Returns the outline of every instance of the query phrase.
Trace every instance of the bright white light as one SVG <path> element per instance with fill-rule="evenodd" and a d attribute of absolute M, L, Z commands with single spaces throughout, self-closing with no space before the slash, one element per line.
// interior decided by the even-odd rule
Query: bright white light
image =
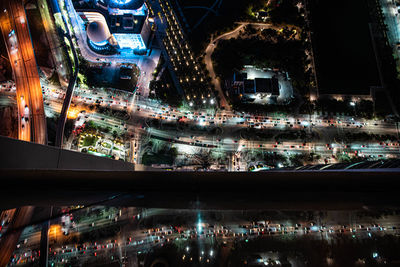
<path fill-rule="evenodd" d="M 193 147 L 189 145 L 177 144 L 176 147 L 179 153 L 187 154 L 191 155 L 189 154 L 194 154 L 195 152 L 194 148 Z"/>
<path fill-rule="evenodd" d="M 353 102 L 348 103 L 352 106 L 355 106 L 355 103 Z"/>
<path fill-rule="evenodd" d="M 140 34 L 113 34 L 117 42 L 121 49 L 126 48 L 128 48 L 136 50 L 144 50 L 147 48 L 146 47 Z"/>
<path fill-rule="evenodd" d="M 192 101 L 191 103 L 190 101 L 189 106 L 191 106 L 192 108 L 193 104 Z"/>
<path fill-rule="evenodd" d="M 282 168 L 283 166 L 282 162 L 281 164 L 280 162 L 278 165 L 279 168 Z"/>
<path fill-rule="evenodd" d="M 116 4 L 115 8 L 109 8 L 109 13 L 113 15 L 118 15 L 131 14 L 135 16 L 145 16 L 146 13 L 145 12 L 147 9 L 145 4 L 141 5 L 143 6 L 135 10 L 131 9 L 128 9 L 118 8 L 118 5 L 122 6 L 132 1 L 133 0 L 124 0 L 121 2 L 123 3 L 117 3 L 121 1 L 118 0 L 112 1 L 113 2 L 117 2 L 113 4 Z M 122 2 L 127 2 L 125 3 Z"/>
<path fill-rule="evenodd" d="M 375 252 L 372 254 L 373 258 L 377 258 L 378 256 L 378 254 L 379 253 Z"/>
<path fill-rule="evenodd" d="M 210 256 L 213 256 L 213 250 L 210 250 Z"/>
<path fill-rule="evenodd" d="M 133 1 L 131 0 L 112 0 L 112 2 L 118 5 L 124 5 L 129 3 Z"/>
<path fill-rule="evenodd" d="M 187 253 L 189 251 L 189 247 L 187 245 L 186 249 Z"/>
<path fill-rule="evenodd" d="M 206 119 L 203 119 L 199 121 L 199 125 L 201 126 L 205 126 L 206 125 L 205 120 Z"/>
<path fill-rule="evenodd" d="M 214 104 L 214 100 L 212 98 L 210 101 L 211 104 Z"/>

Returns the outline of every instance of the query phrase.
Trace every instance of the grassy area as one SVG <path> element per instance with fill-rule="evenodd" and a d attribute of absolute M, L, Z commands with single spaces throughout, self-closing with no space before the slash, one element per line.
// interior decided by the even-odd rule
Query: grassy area
<path fill-rule="evenodd" d="M 102 147 L 109 149 L 112 147 L 111 144 L 107 143 L 108 142 L 104 142 L 100 145 L 102 145 Z"/>
<path fill-rule="evenodd" d="M 65 33 L 66 31 L 66 29 L 64 24 L 63 21 L 61 14 L 58 13 L 54 15 L 55 21 L 56 26 L 61 28 Z"/>
<path fill-rule="evenodd" d="M 72 50 L 70 42 L 68 39 L 69 38 L 64 37 L 64 42 L 65 42 L 68 54 L 69 57 L 71 61 L 72 69 L 73 73 L 75 70 L 75 61 Z"/>
<path fill-rule="evenodd" d="M 55 48 L 51 52 L 60 56 L 62 60 L 55 62 L 56 64 L 63 63 L 67 64 L 67 52 L 62 45 L 62 38 L 59 34 L 59 28 L 55 22 L 56 19 L 50 11 L 51 10 L 46 0 L 37 0 L 39 11 L 41 15 L 43 27 L 46 34 L 47 39 L 51 45 L 48 46 Z M 65 67 L 65 76 L 68 76 L 70 69 Z M 57 16 L 59 21 L 60 16 Z M 45 52 L 48 54 L 48 50 Z"/>
<path fill-rule="evenodd" d="M 171 156 L 169 155 L 157 154 L 153 154 L 147 153 L 143 155 L 142 159 L 142 163 L 145 165 L 160 164 L 166 164 L 171 165 L 173 164 L 173 160 Z"/>
<path fill-rule="evenodd" d="M 49 45 L 45 36 L 45 31 L 42 19 L 39 11 L 36 7 L 35 9 L 27 9 L 26 12 L 29 25 L 29 28 L 32 40 L 36 58 L 37 63 L 39 66 L 43 66 L 48 68 L 52 68 L 52 62 L 51 55 L 48 50 L 50 50 Z"/>
<path fill-rule="evenodd" d="M 53 72 L 52 76 L 48 79 L 51 84 L 60 86 L 60 83 L 58 74 L 55 72 Z"/>
<path fill-rule="evenodd" d="M 170 148 L 172 149 L 163 149 L 157 153 L 149 152 L 144 154 L 142 158 L 142 162 L 144 165 L 161 164 L 165 164 L 172 165 L 174 162 L 177 155 L 177 152 L 175 148 Z"/>
<path fill-rule="evenodd" d="M 249 10 L 254 11 L 264 7 L 267 2 L 266 0 L 231 0 L 229 1 L 223 1 L 218 11 L 218 16 L 216 16 L 212 13 L 210 13 L 203 22 L 199 24 L 197 28 L 192 30 L 190 33 L 188 32 L 191 45 L 195 53 L 200 53 L 204 49 L 208 39 L 212 33 L 217 33 L 217 34 L 228 31 L 234 27 L 234 21 L 253 20 L 249 15 Z M 183 9 L 183 12 L 188 22 L 189 26 L 193 28 L 204 14 L 206 14 L 206 10 L 196 9 L 184 9 L 185 6 L 204 6 L 211 7 L 215 1 L 195 0 L 179 0 L 180 4 Z M 176 15 L 180 15 L 178 11 Z"/>
<path fill-rule="evenodd" d="M 85 137 L 82 140 L 82 146 L 93 146 L 97 143 L 98 139 L 96 136 L 91 136 L 89 135 Z"/>
<path fill-rule="evenodd" d="M 275 68 L 289 73 L 289 76 L 292 78 L 294 87 L 298 86 L 303 87 L 308 83 L 304 69 L 305 63 L 305 58 L 304 47 L 301 40 L 286 39 L 287 36 L 277 34 L 276 40 L 262 39 L 257 37 L 232 39 L 220 41 L 212 56 L 213 61 L 216 73 L 224 78 L 230 78 L 234 69 L 241 70 L 244 65 L 252 65 L 260 69 L 267 68 Z"/>

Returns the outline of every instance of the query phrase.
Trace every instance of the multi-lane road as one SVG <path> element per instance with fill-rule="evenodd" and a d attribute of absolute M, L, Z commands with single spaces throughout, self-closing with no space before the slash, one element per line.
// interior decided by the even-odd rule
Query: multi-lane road
<path fill-rule="evenodd" d="M 354 155 L 377 158 L 385 158 L 398 157 L 400 153 L 398 142 L 390 142 L 364 141 L 342 142 L 336 138 L 344 138 L 347 133 L 368 133 L 398 136 L 397 123 L 379 120 L 369 120 L 357 119 L 347 116 L 340 116 L 336 118 L 326 118 L 316 115 L 311 116 L 306 114 L 293 117 L 277 115 L 261 116 L 225 111 L 209 114 L 204 111 L 194 112 L 171 108 L 156 101 L 137 99 L 128 120 L 121 120 L 89 110 L 86 105 L 97 103 L 101 106 L 116 110 L 127 110 L 133 96 L 122 92 L 118 93 L 113 93 L 98 89 L 94 93 L 90 90 L 78 88 L 73 100 L 77 111 L 86 109 L 86 113 L 79 113 L 77 125 L 81 125 L 86 121 L 91 120 L 103 127 L 111 126 L 113 130 L 123 133 L 127 132 L 133 136 L 141 135 L 141 136 L 163 140 L 174 144 L 182 152 L 195 153 L 202 149 L 216 148 L 227 153 L 246 151 L 269 151 L 289 154 L 308 153 L 313 152 L 321 156 L 321 163 L 327 158 L 329 163 L 337 162 L 335 156 L 339 153 L 348 153 L 349 156 Z M 245 130 L 253 127 L 255 131 L 282 132 L 297 132 L 304 130 L 309 133 L 317 133 L 319 137 L 303 144 L 304 141 L 288 140 L 277 143 L 271 139 L 265 140 L 246 136 L 246 131 Z M 59 112 L 61 102 L 63 98 L 63 91 L 54 86 L 45 86 L 44 91 L 46 102 L 46 108 L 49 114 Z M 162 124 L 174 125 L 178 127 L 157 128 L 150 125 L 153 118 Z M 217 128 L 215 133 L 205 131 L 201 128 Z M 239 170 L 247 170 L 246 163 Z M 179 118 L 182 123 L 176 123 Z M 185 127 L 183 131 L 180 127 Z"/>
<path fill-rule="evenodd" d="M 26 120 L 25 114 L 25 106 L 30 105 L 30 101 L 29 88 L 24 66 L 22 54 L 14 27 L 14 22 L 11 15 L 10 15 L 6 8 L 6 12 L 1 12 L 1 25 L 2 33 L 7 49 L 9 56 L 10 61 L 13 71 L 14 78 L 16 83 L 16 96 L 17 98 L 19 119 L 18 122 L 18 139 L 26 141 L 31 141 L 31 123 L 29 113 L 29 111 L 27 115 L 28 120 Z M 1 6 L 4 8 L 6 6 Z"/>
<path fill-rule="evenodd" d="M 26 16 L 22 1 L 10 1 L 3 4 L 4 9 L 2 13 L 1 20 L 3 35 L 6 42 L 11 63 L 16 82 L 18 107 L 20 117 L 19 124 L 20 139 L 30 142 L 32 134 L 32 140 L 41 144 L 46 144 L 46 123 L 44 113 L 43 99 L 38 71 L 35 58 Z"/>

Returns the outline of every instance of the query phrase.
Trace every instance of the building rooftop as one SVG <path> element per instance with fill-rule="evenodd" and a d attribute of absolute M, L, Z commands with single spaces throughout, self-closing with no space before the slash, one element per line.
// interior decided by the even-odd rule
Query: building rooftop
<path fill-rule="evenodd" d="M 278 80 L 275 78 L 255 78 L 255 89 L 256 93 L 270 93 L 273 95 L 279 95 L 279 87 Z"/>
<path fill-rule="evenodd" d="M 244 93 L 255 93 L 255 81 L 253 80 L 248 79 L 244 79 Z"/>
<path fill-rule="evenodd" d="M 143 0 L 101 0 L 101 2 L 104 2 L 107 3 L 107 1 L 110 8 L 131 9 L 134 10 L 138 9 L 142 7 L 145 1 Z"/>
<path fill-rule="evenodd" d="M 101 21 L 94 21 L 90 23 L 89 22 L 87 29 L 87 34 L 90 40 L 96 43 L 100 43 L 105 41 L 110 37 L 110 33 L 108 29 L 107 25 L 103 24 L 105 23 Z"/>
<path fill-rule="evenodd" d="M 148 10 L 143 0 L 98 0 L 94 1 L 73 1 L 74 7 L 77 12 L 95 12 L 99 13 L 103 15 L 109 27 L 109 29 L 112 34 L 117 33 L 129 33 L 140 34 L 146 19 Z M 118 2 L 121 5 L 117 5 Z"/>

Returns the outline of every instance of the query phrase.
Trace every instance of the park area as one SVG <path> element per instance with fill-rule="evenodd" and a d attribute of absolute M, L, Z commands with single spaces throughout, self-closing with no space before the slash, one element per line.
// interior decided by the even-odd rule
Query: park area
<path fill-rule="evenodd" d="M 80 152 L 92 154 L 98 156 L 111 158 L 119 160 L 126 160 L 126 153 L 124 143 L 118 139 L 114 139 L 111 134 L 97 132 L 92 130 L 87 130 L 89 131 L 84 131 L 79 135 L 78 140 L 78 149 Z"/>

